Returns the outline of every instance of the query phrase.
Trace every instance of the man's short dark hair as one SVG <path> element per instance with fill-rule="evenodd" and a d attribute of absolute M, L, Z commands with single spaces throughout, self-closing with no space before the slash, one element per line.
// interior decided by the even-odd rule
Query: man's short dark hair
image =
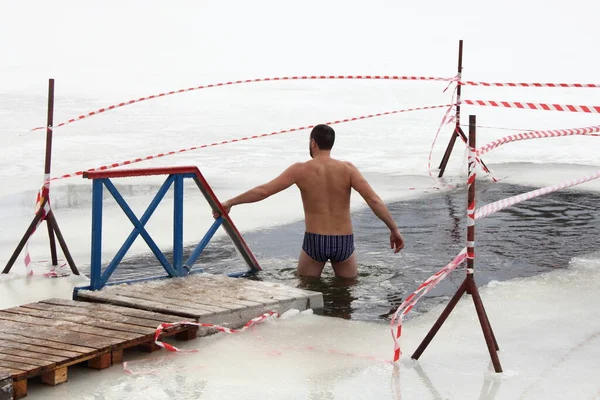
<path fill-rule="evenodd" d="M 311 132 L 310 137 L 312 139 L 314 139 L 317 145 L 320 150 L 331 150 L 334 144 L 335 140 L 335 131 L 329 125 L 319 124 L 314 127 Z"/>

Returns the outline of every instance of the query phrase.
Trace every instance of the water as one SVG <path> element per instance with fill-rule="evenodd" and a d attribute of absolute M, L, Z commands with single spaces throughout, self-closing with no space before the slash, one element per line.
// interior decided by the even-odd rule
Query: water
<path fill-rule="evenodd" d="M 465 215 L 466 193 L 464 187 L 453 191 L 429 194 L 425 203 L 422 199 L 391 202 L 387 205 L 401 228 L 407 245 L 400 255 L 395 255 L 388 248 L 389 230 L 367 209 L 356 211 L 352 215 L 355 231 L 356 249 L 359 261 L 359 277 L 355 280 L 336 279 L 328 264 L 321 279 L 315 280 L 298 279 L 295 268 L 304 230 L 302 221 L 247 233 L 245 237 L 264 269 L 252 279 L 278 282 L 321 292 L 324 296 L 325 306 L 324 315 L 368 321 L 387 321 L 403 299 L 434 272 L 450 261 L 464 247 L 466 223 Z M 480 221 L 477 225 L 477 281 L 479 285 L 522 277 L 528 277 L 552 270 L 567 268 L 571 258 L 586 255 L 600 245 L 600 233 L 599 214 L 595 208 L 600 196 L 596 193 L 571 191 L 559 192 L 517 205 Z M 194 267 L 211 273 L 238 272 L 246 268 L 229 239 L 224 237 L 212 241 Z M 165 275 L 152 254 L 128 258 L 112 278 L 118 280 L 138 277 Z M 477 201 L 482 205 L 531 190 L 530 187 L 511 184 L 482 182 L 477 189 Z M 423 299 L 419 309 L 426 310 L 451 296 L 462 282 L 463 274 L 457 271 Z M 192 246 L 185 249 L 187 254 L 194 250 Z"/>
<path fill-rule="evenodd" d="M 293 189 L 258 204 L 237 207 L 231 215 L 266 269 L 257 278 L 320 290 L 326 295 L 327 316 L 302 315 L 261 326 L 253 334 L 228 337 L 217 335 L 184 345 L 201 349 L 202 355 L 128 354 L 134 376 L 116 366 L 99 374 L 75 367 L 69 383 L 48 391 L 32 382 L 31 399 L 210 398 L 222 397 L 323 399 L 346 398 L 448 398 L 475 399 L 554 398 L 563 393 L 581 399 L 600 399 L 597 376 L 600 345 L 598 305 L 598 182 L 523 203 L 477 223 L 477 280 L 501 346 L 505 375 L 493 375 L 470 302 L 462 301 L 419 364 L 406 359 L 396 368 L 339 352 L 390 358 L 391 342 L 386 324 L 391 310 L 425 278 L 445 264 L 464 246 L 464 188 L 448 192 L 427 177 L 428 150 L 445 110 L 431 110 L 337 125 L 335 156 L 355 162 L 390 207 L 408 239 L 401 256 L 390 254 L 384 226 L 355 198 L 352 206 L 362 273 L 354 284 L 335 280 L 328 269 L 321 281 L 300 283 L 293 270 L 302 237 L 302 207 Z M 0 2 L 0 53 L 4 55 L 0 73 L 0 261 L 3 266 L 32 217 L 33 200 L 42 178 L 44 134 L 26 132 L 45 123 L 47 78 L 56 78 L 56 122 L 121 101 L 183 87 L 247 78 L 315 74 L 363 74 L 455 76 L 457 39 L 465 39 L 464 79 L 492 81 L 597 82 L 598 4 L 585 1 L 505 1 L 501 5 L 478 1 L 403 3 L 386 1 L 307 1 L 295 8 L 274 0 L 215 2 L 184 1 L 167 5 L 157 1 L 132 2 L 106 1 L 100 5 L 65 1 Z M 53 176 L 177 149 L 321 122 L 418 106 L 447 104 L 452 97 L 439 82 L 304 81 L 241 85 L 189 93 L 133 105 L 55 130 Z M 506 145 L 484 157 L 501 182 L 478 182 L 480 204 L 598 170 L 597 138 L 581 137 L 529 141 Z M 137 166 L 197 165 L 223 200 L 272 178 L 291 162 L 306 160 L 307 132 L 296 132 L 148 161 Z M 77 178 L 52 183 L 53 208 L 76 262 L 85 272 L 90 260 L 90 181 Z M 482 145 L 521 129 L 573 128 L 598 124 L 597 115 L 463 107 L 463 116 L 476 113 L 479 124 L 515 130 L 478 129 L 478 142 Z M 85 284 L 86 278 L 24 278 L 21 258 L 11 276 L 0 281 L 0 308 L 56 296 L 70 298 L 72 286 Z M 600 105 L 598 90 L 466 87 L 464 98 Z M 414 349 L 463 275 L 458 270 L 426 298 L 405 326 L 402 348 Z M 187 186 L 185 235 L 188 252 L 213 220 L 199 193 Z M 107 198 L 103 261 L 109 261 L 131 229 L 120 210 Z M 200 266 L 210 271 L 238 271 L 244 268 L 225 238 L 219 235 L 203 255 Z M 116 182 L 138 214 L 142 213 L 161 180 L 137 179 Z M 160 247 L 168 251 L 171 245 L 172 200 L 168 197 L 147 226 Z M 146 245 L 138 239 L 119 273 L 124 277 L 154 274 Z M 464 147 L 457 146 L 445 176 L 453 186 L 465 182 Z M 28 246 L 35 261 L 47 258 L 47 238 L 39 231 Z M 432 155 L 434 164 L 440 160 L 452 129 L 445 125 Z"/>

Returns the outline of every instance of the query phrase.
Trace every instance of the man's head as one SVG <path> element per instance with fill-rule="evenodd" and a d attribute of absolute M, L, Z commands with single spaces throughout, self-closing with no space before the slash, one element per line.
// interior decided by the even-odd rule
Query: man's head
<path fill-rule="evenodd" d="M 315 126 L 312 130 L 310 135 L 310 139 L 309 150 L 311 157 L 314 157 L 314 153 L 313 149 L 320 151 L 330 151 L 334 145 L 335 139 L 335 132 L 329 125 L 320 124 Z"/>

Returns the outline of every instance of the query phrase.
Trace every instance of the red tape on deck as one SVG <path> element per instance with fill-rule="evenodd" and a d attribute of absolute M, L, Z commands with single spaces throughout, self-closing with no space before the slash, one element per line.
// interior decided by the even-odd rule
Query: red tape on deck
<path fill-rule="evenodd" d="M 420 76 L 398 76 L 376 75 L 314 75 L 310 76 L 291 76 L 264 78 L 260 78 L 232 81 L 203 85 L 156 94 L 118 103 L 83 114 L 58 124 L 52 128 L 57 128 L 112 110 L 144 101 L 181 93 L 211 88 L 228 86 L 247 83 L 268 82 L 293 81 L 306 80 L 390 80 L 415 81 L 453 81 L 457 78 L 426 77 Z M 45 129 L 47 127 L 36 127 L 30 131 Z"/>
<path fill-rule="evenodd" d="M 155 344 L 172 352 L 197 352 L 197 349 L 187 350 L 180 349 L 172 345 L 159 340 L 162 333 L 165 329 L 171 328 L 177 326 L 192 326 L 212 328 L 218 331 L 229 334 L 240 333 L 255 325 L 262 323 L 271 318 L 279 318 L 279 313 L 272 311 L 268 311 L 260 316 L 252 319 L 245 324 L 241 329 L 233 329 L 213 324 L 190 322 L 192 321 L 183 321 L 175 323 L 165 323 L 158 326 L 154 336 Z"/>

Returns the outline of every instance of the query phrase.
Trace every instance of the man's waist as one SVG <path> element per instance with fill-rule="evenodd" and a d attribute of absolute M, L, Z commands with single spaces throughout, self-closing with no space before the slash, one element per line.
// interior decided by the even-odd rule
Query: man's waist
<path fill-rule="evenodd" d="M 310 235 L 320 237 L 318 236 L 331 237 L 353 237 L 354 235 L 352 231 L 348 232 L 323 232 L 321 231 L 317 232 L 307 231 L 309 230 L 305 231 L 305 235 Z"/>

